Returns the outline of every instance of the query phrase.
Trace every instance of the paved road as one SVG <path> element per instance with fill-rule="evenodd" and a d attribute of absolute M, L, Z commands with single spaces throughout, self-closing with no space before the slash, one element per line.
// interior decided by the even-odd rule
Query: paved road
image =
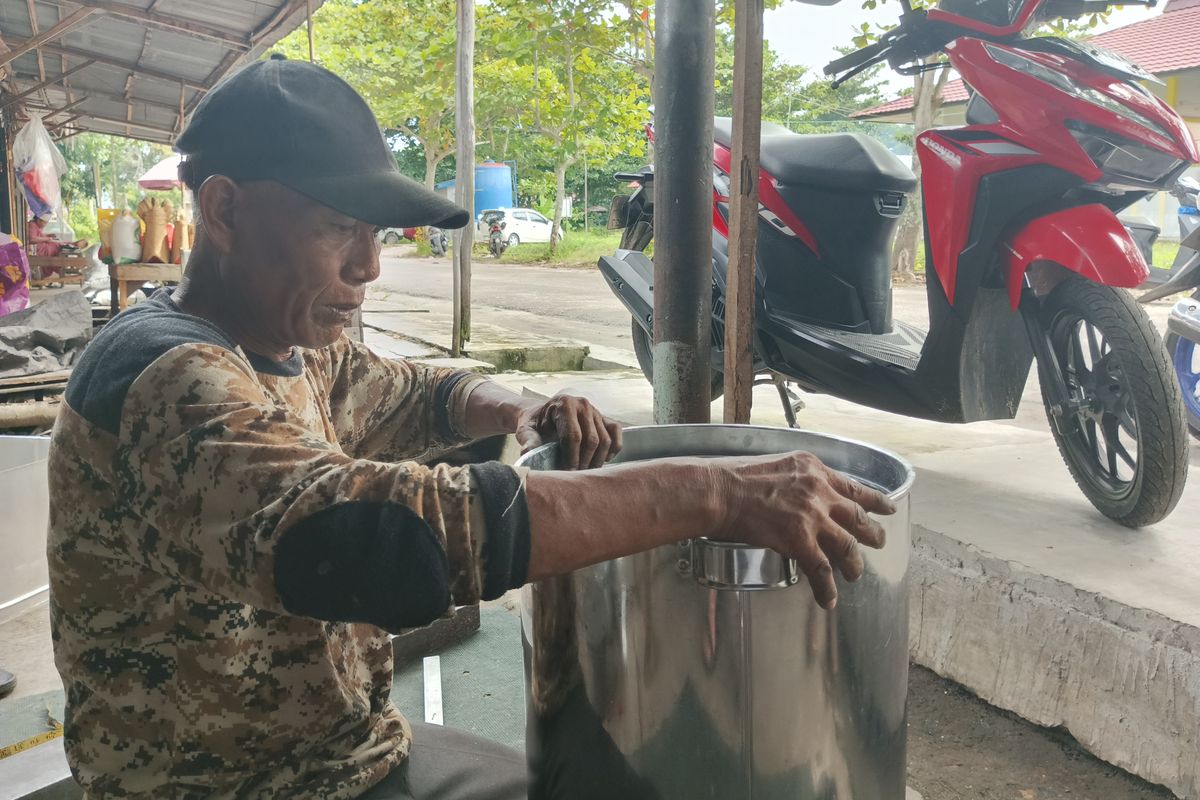
<path fill-rule="evenodd" d="M 568 269 L 495 264 L 485 259 L 473 265 L 473 309 L 477 319 L 504 327 L 631 351 L 629 314 L 609 289 L 598 270 Z M 374 285 L 377 289 L 402 294 L 451 301 L 452 278 L 449 260 L 405 257 L 384 252 L 380 278 Z M 894 317 L 923 328 L 928 325 L 925 285 L 908 285 L 896 287 Z M 1036 380 L 1029 380 L 1015 423 L 1019 426 L 1044 431 L 1047 425 Z M 1170 305 L 1160 302 L 1149 307 L 1151 318 L 1162 331 Z M 1200 448 L 1193 448 L 1194 461 Z"/>
<path fill-rule="evenodd" d="M 473 269 L 473 307 L 487 313 L 493 310 L 531 315 L 541 320 L 530 320 L 535 332 L 557 333 L 589 343 L 614 346 L 617 341 L 629 346 L 630 315 L 609 289 L 598 270 L 562 269 L 493 263 L 485 258 L 475 263 Z M 412 258 L 389 254 L 385 251 L 380 279 L 373 286 L 393 292 L 450 301 L 452 284 L 449 259 Z M 895 318 L 925 328 L 928 322 L 924 285 L 905 285 L 895 289 Z M 1156 325 L 1163 326 L 1170 306 L 1161 302 L 1148 307 Z"/>
<path fill-rule="evenodd" d="M 629 314 L 608 288 L 598 270 L 562 269 L 497 264 L 485 259 L 474 263 L 472 282 L 473 299 L 472 306 L 476 314 L 494 324 L 549 336 L 566 337 L 586 343 L 632 350 Z M 448 307 L 451 299 L 452 279 L 449 259 L 408 258 L 390 255 L 385 250 L 380 277 L 372 287 L 390 292 L 446 300 Z"/>

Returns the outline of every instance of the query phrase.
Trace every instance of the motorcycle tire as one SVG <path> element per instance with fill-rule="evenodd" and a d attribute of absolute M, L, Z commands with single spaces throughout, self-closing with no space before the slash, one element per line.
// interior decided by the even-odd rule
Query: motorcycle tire
<path fill-rule="evenodd" d="M 1200 344 L 1183 338 L 1170 332 L 1165 339 L 1165 348 L 1172 362 L 1183 397 L 1189 431 L 1193 437 L 1200 439 Z"/>
<path fill-rule="evenodd" d="M 1188 470 L 1188 444 L 1182 396 L 1162 341 L 1145 312 L 1126 291 L 1096 284 L 1074 275 L 1055 288 L 1041 304 L 1040 321 L 1058 361 L 1071 406 L 1056 413 L 1047 390 L 1048 370 L 1038 369 L 1048 420 L 1060 453 L 1079 488 L 1102 514 L 1128 527 L 1137 528 L 1156 523 L 1170 514 L 1182 494 Z"/>
<path fill-rule="evenodd" d="M 648 381 L 653 385 L 653 344 L 649 333 L 643 329 L 636 319 L 631 318 L 632 336 L 635 354 L 641 370 Z M 723 372 L 713 371 L 710 377 L 710 401 L 715 401 L 723 395 Z"/>

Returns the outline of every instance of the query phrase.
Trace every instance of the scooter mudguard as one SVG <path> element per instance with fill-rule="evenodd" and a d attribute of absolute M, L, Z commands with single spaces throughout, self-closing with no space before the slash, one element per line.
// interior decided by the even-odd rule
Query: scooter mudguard
<path fill-rule="evenodd" d="M 653 291 L 654 269 L 653 263 L 643 252 L 618 250 L 616 256 L 601 256 L 598 266 L 614 293 L 630 311 L 633 316 L 647 332 L 652 332 L 653 308 Z"/>
<path fill-rule="evenodd" d="M 1018 307 L 1026 271 L 1035 262 L 1051 262 L 1102 285 L 1131 288 L 1141 285 L 1149 276 L 1149 267 L 1132 237 L 1109 208 L 1100 204 L 1090 204 L 1066 209 L 1037 218 L 1018 231 L 1005 245 L 1003 256 L 1010 304 L 1014 310 Z"/>

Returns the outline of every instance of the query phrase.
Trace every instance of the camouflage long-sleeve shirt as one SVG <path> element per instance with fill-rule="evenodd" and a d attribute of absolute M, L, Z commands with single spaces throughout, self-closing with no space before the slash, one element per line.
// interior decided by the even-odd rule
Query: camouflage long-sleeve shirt
<path fill-rule="evenodd" d="M 90 798 L 356 797 L 404 759 L 409 748 L 409 726 L 389 700 L 393 655 L 387 631 L 427 623 L 456 603 L 494 595 L 522 582 L 528 561 L 528 521 L 517 473 L 500 465 L 428 468 L 412 461 L 463 440 L 461 414 L 477 376 L 381 359 L 345 338 L 323 350 L 297 351 L 289 362 L 274 362 L 242 351 L 217 327 L 180 311 L 164 291 L 106 325 L 76 366 L 51 440 L 49 557 L 54 648 L 67 695 L 66 748 L 71 767 Z"/>

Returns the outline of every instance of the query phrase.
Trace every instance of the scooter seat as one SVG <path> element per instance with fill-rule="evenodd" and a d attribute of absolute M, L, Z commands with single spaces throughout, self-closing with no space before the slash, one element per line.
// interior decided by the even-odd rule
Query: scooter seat
<path fill-rule="evenodd" d="M 896 191 L 908 193 L 915 189 L 917 182 L 912 170 L 874 138 L 861 134 L 850 133 L 830 134 L 795 134 L 784 127 L 770 122 L 762 122 L 760 159 L 762 168 L 782 184 L 805 184 L 854 191 Z M 716 117 L 714 125 L 714 138 L 720 145 L 732 147 L 732 119 L 727 117 Z"/>

